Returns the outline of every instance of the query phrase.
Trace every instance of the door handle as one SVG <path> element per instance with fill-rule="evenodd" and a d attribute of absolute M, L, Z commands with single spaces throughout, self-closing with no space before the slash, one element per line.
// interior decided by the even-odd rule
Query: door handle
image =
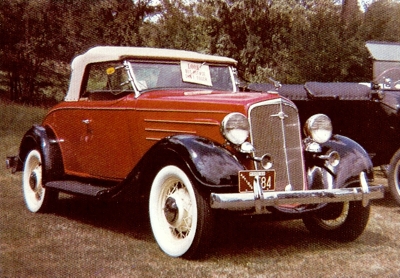
<path fill-rule="evenodd" d="M 90 125 L 91 121 L 90 119 L 84 119 L 83 118 L 82 123 L 85 124 L 86 128 L 86 133 L 87 135 L 91 135 L 92 134 L 92 130 Z M 87 139 L 88 138 L 84 139 L 87 140 Z"/>

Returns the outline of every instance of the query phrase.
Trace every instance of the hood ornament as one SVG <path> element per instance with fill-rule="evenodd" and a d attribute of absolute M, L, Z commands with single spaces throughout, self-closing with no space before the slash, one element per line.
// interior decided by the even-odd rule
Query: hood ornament
<path fill-rule="evenodd" d="M 271 115 L 271 117 L 278 117 L 282 120 L 288 117 L 288 115 L 287 115 L 282 111 L 279 112 L 279 113 Z"/>

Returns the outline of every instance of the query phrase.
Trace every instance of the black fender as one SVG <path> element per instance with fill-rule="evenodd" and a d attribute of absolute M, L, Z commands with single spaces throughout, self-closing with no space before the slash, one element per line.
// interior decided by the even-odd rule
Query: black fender
<path fill-rule="evenodd" d="M 60 147 L 59 148 L 58 142 L 54 133 L 49 127 L 45 127 L 38 125 L 34 125 L 26 132 L 21 141 L 19 152 L 19 159 L 20 163 L 19 170 L 22 170 L 23 164 L 28 153 L 33 149 L 37 149 L 41 152 L 42 158 L 43 178 L 43 182 L 46 183 L 46 182 L 58 179 L 63 175 L 64 171 Z"/>
<path fill-rule="evenodd" d="M 328 169 L 324 166 L 326 160 L 318 158 L 316 154 L 306 152 L 306 165 L 309 170 L 315 167 L 319 170 L 316 170 L 312 177 L 308 177 L 310 189 L 326 189 L 326 175 L 330 174 L 333 175 L 333 188 L 343 188 L 356 186 L 359 187 L 359 176 L 362 171 L 364 171 L 369 181 L 373 181 L 373 166 L 370 157 L 363 147 L 355 141 L 347 137 L 340 135 L 333 135 L 332 138 L 325 143 L 321 144 L 322 150 L 322 154 L 326 154 L 336 150 L 340 156 L 340 163 L 332 169 Z M 292 208 L 282 207 L 275 207 L 271 209 L 272 211 L 287 214 L 293 215 L 293 216 L 312 212 L 316 212 L 323 217 L 336 215 L 341 212 L 341 207 L 336 205 L 338 203 L 322 203 L 315 205 L 308 205 L 301 207 Z"/>
<path fill-rule="evenodd" d="M 373 164 L 368 154 L 362 146 L 355 141 L 347 137 L 340 135 L 333 135 L 332 138 L 325 143 L 321 144 L 322 150 L 322 154 L 327 154 L 333 151 L 337 151 L 340 156 L 340 163 L 335 167 L 328 169 L 324 166 L 326 160 L 318 158 L 315 154 L 307 153 L 306 164 L 309 169 L 315 166 L 320 169 L 311 179 L 315 179 L 310 187 L 316 187 L 310 189 L 322 189 L 326 188 L 325 182 L 327 181 L 324 177 L 330 174 L 333 176 L 333 188 L 361 187 L 359 181 L 361 172 L 365 173 L 368 181 L 373 181 Z M 301 209 L 282 208 L 276 207 L 278 211 L 292 214 L 292 215 L 308 213 L 315 213 L 324 219 L 328 217 L 337 218 L 342 211 L 342 207 L 336 203 L 322 203 L 317 205 L 306 206 Z M 310 176 L 309 178 L 309 186 L 310 184 Z"/>
<path fill-rule="evenodd" d="M 340 163 L 336 166 L 334 170 L 335 178 L 335 188 L 342 188 L 350 186 L 354 182 L 359 180 L 359 175 L 363 170 L 367 176 L 368 181 L 373 179 L 373 165 L 370 158 L 368 154 L 362 146 L 353 140 L 347 137 L 340 135 L 334 135 L 330 140 L 323 144 L 321 144 L 322 148 L 331 150 L 339 152 L 340 158 Z"/>
<path fill-rule="evenodd" d="M 144 156 L 136 168 L 129 176 L 137 178 L 137 173 L 147 178 L 152 179 L 161 166 L 171 163 L 183 163 L 193 176 L 201 187 L 200 189 L 212 189 L 218 191 L 219 188 L 237 190 L 238 178 L 238 171 L 245 169 L 243 165 L 239 163 L 235 156 L 222 146 L 217 143 L 202 137 L 191 135 L 177 135 L 162 139 L 153 146 Z"/>

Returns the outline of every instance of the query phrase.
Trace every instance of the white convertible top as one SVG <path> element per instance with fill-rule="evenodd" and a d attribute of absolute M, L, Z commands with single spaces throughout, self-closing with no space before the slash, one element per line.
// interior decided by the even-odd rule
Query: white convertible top
<path fill-rule="evenodd" d="M 155 48 L 143 47 L 108 46 L 107 46 L 98 46 L 88 50 L 88 51 L 74 58 L 71 65 L 71 76 L 69 88 L 64 101 L 75 101 L 79 99 L 79 95 L 81 88 L 81 84 L 85 70 L 87 65 L 93 63 L 122 60 L 131 58 L 132 59 L 154 60 L 179 61 L 183 60 L 186 61 L 201 62 L 220 63 L 236 65 L 237 61 L 231 58 L 213 55 L 203 54 L 196 52 L 181 50 Z"/>

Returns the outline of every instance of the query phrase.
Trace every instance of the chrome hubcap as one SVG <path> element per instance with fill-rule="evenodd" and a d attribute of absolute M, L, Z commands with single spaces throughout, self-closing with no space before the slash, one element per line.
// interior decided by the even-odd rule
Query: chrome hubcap
<path fill-rule="evenodd" d="M 32 190 L 35 190 L 37 188 L 38 180 L 37 174 L 34 172 L 32 172 L 29 179 L 29 184 Z"/>
<path fill-rule="evenodd" d="M 175 199 L 172 197 L 168 197 L 165 203 L 164 212 L 164 214 L 169 224 L 173 225 L 177 220 L 179 216 L 179 209 Z"/>
<path fill-rule="evenodd" d="M 185 238 L 189 233 L 191 229 L 192 222 L 191 207 L 191 203 L 190 198 L 187 191 L 184 187 L 180 182 L 174 182 L 172 187 L 170 188 L 165 200 L 163 210 L 164 216 L 169 226 L 170 232 L 177 238 Z"/>

